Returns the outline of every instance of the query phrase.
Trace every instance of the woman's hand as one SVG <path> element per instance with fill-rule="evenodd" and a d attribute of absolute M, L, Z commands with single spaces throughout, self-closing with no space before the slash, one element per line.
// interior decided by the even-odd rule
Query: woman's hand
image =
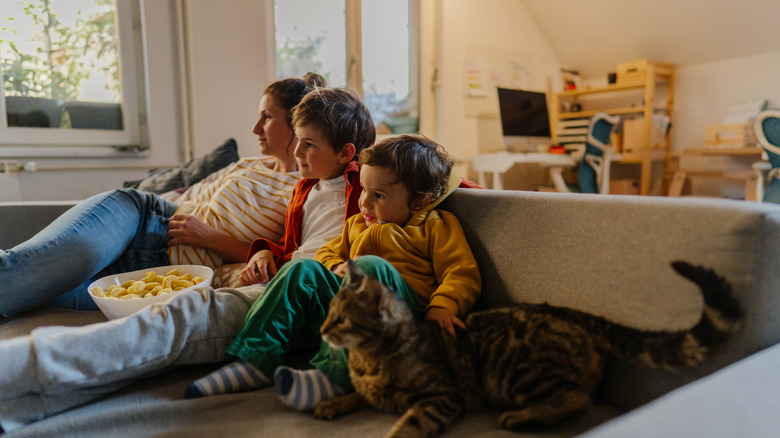
<path fill-rule="evenodd" d="M 178 214 L 174 214 L 169 221 L 168 242 L 169 246 L 175 246 L 182 245 L 197 248 L 209 248 L 210 243 L 214 240 L 214 235 L 217 230 L 193 216 Z"/>
<path fill-rule="evenodd" d="M 443 328 L 454 338 L 456 337 L 455 330 L 455 325 L 466 330 L 466 326 L 454 313 L 447 309 L 439 307 L 430 307 L 426 313 L 426 319 L 435 321 Z"/>
<path fill-rule="evenodd" d="M 263 250 L 254 254 L 241 272 L 240 276 L 240 280 L 243 285 L 248 285 L 260 283 L 266 283 L 277 274 L 277 270 L 273 256 L 273 253 L 269 250 Z"/>
<path fill-rule="evenodd" d="M 250 244 L 239 240 L 222 230 L 216 229 L 193 216 L 176 214 L 169 219 L 168 243 L 169 247 L 181 245 L 213 251 L 221 257 L 227 263 L 243 262 L 250 248 Z"/>

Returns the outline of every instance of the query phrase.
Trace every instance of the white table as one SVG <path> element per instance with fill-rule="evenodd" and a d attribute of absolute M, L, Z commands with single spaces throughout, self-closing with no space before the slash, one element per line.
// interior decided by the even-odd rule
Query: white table
<path fill-rule="evenodd" d="M 475 156 L 470 159 L 471 166 L 478 172 L 479 185 L 486 186 L 488 172 L 493 172 L 493 189 L 502 190 L 504 175 L 514 164 L 519 163 L 534 164 L 548 168 L 552 181 L 557 191 L 562 192 L 569 192 L 561 173 L 564 168 L 577 166 L 578 162 L 566 154 L 538 153 L 521 153 L 499 152 L 488 154 L 482 154 Z"/>

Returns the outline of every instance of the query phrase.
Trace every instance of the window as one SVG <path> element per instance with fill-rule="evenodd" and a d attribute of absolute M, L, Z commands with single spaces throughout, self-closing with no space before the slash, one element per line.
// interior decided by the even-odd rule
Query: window
<path fill-rule="evenodd" d="M 417 41 L 415 28 L 417 9 L 415 0 L 275 0 L 275 26 L 278 78 L 299 77 L 308 71 L 320 72 L 328 81 L 329 86 L 348 86 L 358 91 L 371 112 L 379 133 L 409 133 L 418 131 L 417 75 L 416 48 Z"/>
<path fill-rule="evenodd" d="M 0 24 L 0 54 L 3 60 L 0 75 L 3 85 L 0 101 L 0 155 L 13 150 L 23 150 L 23 154 L 37 155 L 33 150 L 44 150 L 43 155 L 49 154 L 52 148 L 82 146 L 137 147 L 141 145 L 140 126 L 140 111 L 136 57 L 138 42 L 139 0 L 29 0 L 4 2 L 5 17 Z"/>

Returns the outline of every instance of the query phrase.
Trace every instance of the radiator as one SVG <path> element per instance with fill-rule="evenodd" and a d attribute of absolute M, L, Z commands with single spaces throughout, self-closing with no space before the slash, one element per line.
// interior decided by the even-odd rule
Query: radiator
<path fill-rule="evenodd" d="M 21 201 L 22 197 L 20 188 L 19 175 L 19 163 L 14 161 L 0 161 L 0 201 L 4 202 L 11 201 Z"/>

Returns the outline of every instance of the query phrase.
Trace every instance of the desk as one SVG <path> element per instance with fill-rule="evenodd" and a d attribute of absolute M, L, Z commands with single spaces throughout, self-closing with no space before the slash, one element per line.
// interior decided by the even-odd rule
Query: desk
<path fill-rule="evenodd" d="M 694 178 L 717 178 L 740 181 L 744 183 L 745 191 L 745 200 L 752 201 L 760 201 L 763 197 L 764 183 L 767 173 L 771 167 L 768 162 L 762 160 L 763 147 L 743 147 L 741 148 L 692 148 L 684 150 L 682 156 L 712 157 L 716 156 L 755 159 L 750 169 L 717 168 L 697 169 L 677 169 L 673 175 L 669 190 L 668 195 L 674 197 L 683 195 L 687 181 Z"/>
<path fill-rule="evenodd" d="M 557 191 L 564 192 L 568 191 L 561 173 L 564 167 L 575 167 L 578 163 L 568 155 L 564 154 L 538 153 L 521 153 L 499 152 L 490 154 L 480 154 L 470 159 L 471 166 L 479 173 L 479 185 L 486 186 L 488 172 L 493 172 L 493 189 L 502 190 L 504 174 L 515 164 L 522 163 L 535 164 L 547 168 Z"/>

